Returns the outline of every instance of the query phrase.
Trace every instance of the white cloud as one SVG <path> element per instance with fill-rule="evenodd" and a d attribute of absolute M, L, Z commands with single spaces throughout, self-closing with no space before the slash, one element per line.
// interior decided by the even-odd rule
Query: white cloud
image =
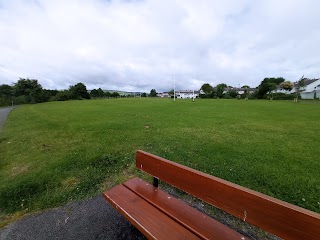
<path fill-rule="evenodd" d="M 320 51 L 318 44 L 320 40 L 320 27 L 317 10 L 320 4 L 317 0 L 311 1 L 289 0 L 280 2 L 275 0 L 261 1 L 240 0 L 236 1 L 196 1 L 186 0 L 168 1 L 108 1 L 104 0 L 84 1 L 41 0 L 37 1 L 10 1 L 0 0 L 0 84 L 15 82 L 20 77 L 36 78 L 44 87 L 62 89 L 81 81 L 89 88 L 96 88 L 145 91 L 155 88 L 159 91 L 172 89 L 173 83 L 173 73 L 175 73 L 178 88 L 192 89 L 194 73 L 196 89 L 203 83 L 208 82 L 214 85 L 223 82 L 235 86 L 246 84 L 256 87 L 264 77 L 281 76 L 293 81 L 304 75 L 308 77 L 319 77 Z"/>

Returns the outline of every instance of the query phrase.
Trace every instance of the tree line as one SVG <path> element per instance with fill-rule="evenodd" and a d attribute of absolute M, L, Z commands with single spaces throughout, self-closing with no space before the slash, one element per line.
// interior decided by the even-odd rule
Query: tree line
<path fill-rule="evenodd" d="M 128 97 L 132 97 L 135 95 L 129 94 L 125 96 L 121 95 L 117 92 L 105 92 L 100 88 L 91 90 L 89 93 L 85 85 L 80 82 L 74 85 L 69 86 L 68 90 L 56 90 L 44 89 L 36 79 L 20 78 L 17 82 L 10 85 L 4 84 L 0 85 L 0 106 L 7 106 L 12 104 L 16 105 L 21 104 L 36 103 L 52 101 L 59 101 L 74 100 L 96 98 L 107 98 Z M 301 87 L 303 87 L 305 79 L 303 75 L 296 85 L 289 81 L 286 81 L 283 77 L 271 78 L 264 78 L 256 89 L 255 91 L 249 91 L 250 87 L 246 84 L 240 88 L 244 89 L 244 93 L 240 94 L 232 87 L 224 83 L 220 83 L 214 87 L 207 83 L 203 84 L 200 90 L 202 90 L 201 98 L 243 98 L 260 99 L 271 98 L 271 94 L 272 94 L 272 98 L 285 99 L 298 99 Z M 295 95 L 289 95 L 281 93 L 273 94 L 271 93 L 277 88 L 275 87 L 280 84 L 280 88 L 287 90 L 297 89 Z M 140 94 L 141 97 L 156 97 L 157 93 L 155 89 L 151 89 L 150 94 L 144 93 Z M 171 90 L 173 96 L 173 89 L 172 91 Z"/>
<path fill-rule="evenodd" d="M 37 79 L 21 78 L 19 80 L 11 85 L 5 84 L 0 85 L 0 106 L 4 106 L 24 104 L 29 104 L 45 102 L 52 101 L 59 101 L 76 100 L 96 98 L 107 98 L 130 97 L 134 97 L 134 94 L 121 95 L 117 92 L 104 91 L 100 88 L 88 91 L 85 85 L 80 82 L 74 85 L 69 86 L 68 90 L 56 90 L 44 89 L 38 81 Z M 149 94 L 145 93 L 140 94 L 141 97 L 146 97 L 148 96 L 153 97 L 157 95 L 156 90 L 152 89 Z"/>
<path fill-rule="evenodd" d="M 261 82 L 258 87 L 256 87 L 254 91 L 250 91 L 250 87 L 247 85 L 242 86 L 243 91 L 242 95 L 238 93 L 234 87 L 228 86 L 224 83 L 219 84 L 213 87 L 208 83 L 203 84 L 200 90 L 202 90 L 203 94 L 199 94 L 201 98 L 243 98 L 260 99 L 264 99 L 276 97 L 278 99 L 297 99 L 299 96 L 300 90 L 304 85 L 305 79 L 303 75 L 302 78 L 298 81 L 296 85 L 293 83 L 284 79 L 283 77 L 264 78 Z M 274 91 L 279 84 L 280 89 L 289 90 L 296 89 L 296 94 L 287 94 L 281 93 L 273 94 L 273 90 Z"/>
<path fill-rule="evenodd" d="M 13 104 L 16 105 L 20 104 L 37 103 L 52 101 L 62 101 L 74 99 L 90 99 L 90 95 L 87 90 L 86 87 L 83 83 L 78 83 L 75 85 L 70 86 L 68 90 L 56 90 L 44 89 L 41 85 L 36 79 L 20 78 L 17 82 L 10 85 L 4 84 L 0 85 L 0 106 L 4 106 Z"/>

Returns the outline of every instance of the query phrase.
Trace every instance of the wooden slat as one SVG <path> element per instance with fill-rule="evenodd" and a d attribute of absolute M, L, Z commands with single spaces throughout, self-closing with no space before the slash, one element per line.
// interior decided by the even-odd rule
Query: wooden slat
<path fill-rule="evenodd" d="M 203 239 L 219 239 L 223 240 L 232 239 L 245 239 L 245 237 L 235 231 L 215 220 L 193 208 L 188 205 L 182 201 L 164 192 L 150 184 L 138 178 L 135 178 L 128 181 L 123 184 L 125 186 L 153 205 L 160 210 Z"/>
<path fill-rule="evenodd" d="M 201 172 L 182 165 L 142 151 L 137 151 L 136 156 L 136 167 L 160 179 L 205 201 L 251 224 L 261 228 L 266 231 L 285 239 L 320 239 L 320 214 L 299 207 L 232 183 L 224 180 Z"/>
<path fill-rule="evenodd" d="M 119 185 L 109 190 L 103 194 L 104 198 L 112 205 L 128 220 L 138 229 L 149 239 L 161 239 L 165 240 L 172 239 L 200 239 L 198 237 L 188 230 L 169 217 L 159 210 L 137 195 L 123 185 Z"/>

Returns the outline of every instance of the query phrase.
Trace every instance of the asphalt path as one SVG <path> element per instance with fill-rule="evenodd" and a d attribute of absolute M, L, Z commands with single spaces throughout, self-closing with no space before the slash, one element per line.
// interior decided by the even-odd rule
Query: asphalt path
<path fill-rule="evenodd" d="M 12 223 L 0 230 L 0 240 L 11 240 L 15 239 L 24 240 L 63 239 L 79 240 L 80 239 L 106 239 L 110 240 L 125 239 L 145 239 L 143 235 L 134 227 L 121 215 L 101 196 L 96 197 L 88 200 L 75 202 L 70 203 L 62 207 L 48 210 L 40 213 L 27 216 L 20 220 Z"/>
<path fill-rule="evenodd" d="M 5 108 L 0 108 L 0 129 L 1 129 L 9 113 L 13 108 L 14 107 L 7 107 Z"/>
<path fill-rule="evenodd" d="M 96 197 L 83 201 L 73 202 L 61 207 L 44 211 L 43 212 L 26 216 L 20 220 L 12 223 L 0 230 L 0 240 L 21 240 L 66 239 L 70 240 L 89 239 L 93 239 L 97 240 L 104 239 L 112 240 L 123 239 L 145 239 L 143 235 L 134 227 L 119 213 L 100 195 Z M 0 131 L 9 113 L 13 108 L 0 108 Z"/>

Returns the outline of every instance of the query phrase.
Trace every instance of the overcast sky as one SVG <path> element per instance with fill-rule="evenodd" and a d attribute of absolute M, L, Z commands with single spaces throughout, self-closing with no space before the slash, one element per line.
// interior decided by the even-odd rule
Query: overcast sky
<path fill-rule="evenodd" d="M 247 85 L 254 88 L 266 77 L 283 77 L 294 82 L 303 75 L 310 78 L 320 78 L 320 1 L 296 0 L 223 0 L 192 0 L 117 1 L 97 0 L 27 0 L 23 1 L 9 0 L 0 0 L 0 84 L 10 84 L 17 81 L 19 77 L 37 79 L 44 88 L 63 89 L 82 81 L 89 89 L 98 88 L 131 91 L 149 91 L 154 87 L 158 92 L 172 89 L 175 74 L 177 89 L 199 89 L 203 83 L 209 83 L 214 86 L 222 82 L 232 86 Z"/>

